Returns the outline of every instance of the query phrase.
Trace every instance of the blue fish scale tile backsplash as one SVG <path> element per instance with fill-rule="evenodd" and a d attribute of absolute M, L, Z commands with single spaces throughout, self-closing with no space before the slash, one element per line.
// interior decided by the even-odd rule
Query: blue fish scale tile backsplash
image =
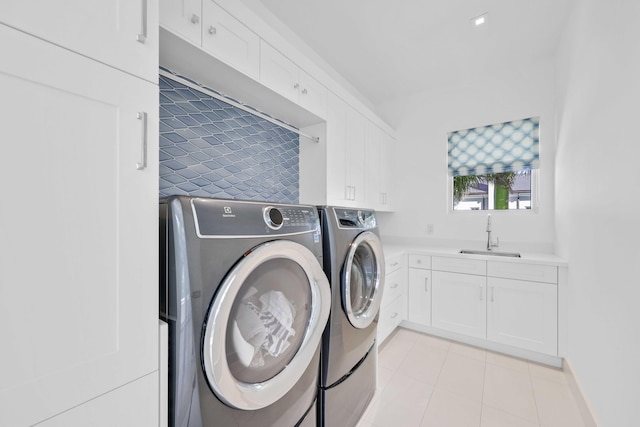
<path fill-rule="evenodd" d="M 299 138 L 296 133 L 165 76 L 160 74 L 160 197 L 179 195 L 278 202 L 283 203 L 299 203 Z"/>

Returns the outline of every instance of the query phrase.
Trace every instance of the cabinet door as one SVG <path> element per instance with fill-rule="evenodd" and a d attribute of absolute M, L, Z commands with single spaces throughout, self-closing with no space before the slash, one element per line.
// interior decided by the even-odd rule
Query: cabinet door
<path fill-rule="evenodd" d="M 200 47 L 202 40 L 202 0 L 160 0 L 160 25 L 174 33 L 179 35 L 185 39 L 190 41 Z"/>
<path fill-rule="evenodd" d="M 379 197 L 381 205 L 378 210 L 389 211 L 393 209 L 392 202 L 392 169 L 393 165 L 394 143 L 393 138 L 384 132 L 381 132 L 380 143 L 379 184 Z"/>
<path fill-rule="evenodd" d="M 217 5 L 211 0 L 203 0 L 202 47 L 219 59 L 240 71 L 256 79 L 259 79 L 260 55 L 260 39 L 256 34 Z"/>
<path fill-rule="evenodd" d="M 346 157 L 346 146 L 347 104 L 330 91 L 328 97 L 327 124 L 327 189 L 327 203 L 341 206 L 347 204 L 346 172 L 347 166 Z"/>
<path fill-rule="evenodd" d="M 157 392 L 158 374 L 153 373 L 115 390 L 100 396 L 39 424 L 38 427 L 81 427 L 85 426 L 98 427 L 160 427 L 159 420 Z"/>
<path fill-rule="evenodd" d="M 358 111 L 350 106 L 347 111 L 346 134 L 346 181 L 349 206 L 362 207 L 366 207 L 365 198 L 365 118 Z"/>
<path fill-rule="evenodd" d="M 409 268 L 408 305 L 408 320 L 428 327 L 431 323 L 431 271 L 421 269 Z"/>
<path fill-rule="evenodd" d="M 0 22 L 21 30 L 66 48 L 154 82 L 158 81 L 158 3 L 152 0 L 66 0 L 63 5 L 59 2 L 47 0 L 2 0 L 0 4 Z"/>
<path fill-rule="evenodd" d="M 432 271 L 433 282 L 432 291 L 432 326 L 438 328 L 466 335 L 485 339 L 486 335 L 486 277 L 473 275 L 436 271 Z"/>
<path fill-rule="evenodd" d="M 321 118 L 327 118 L 327 88 L 307 73 L 302 70 L 299 70 L 299 79 L 300 83 L 299 102 L 301 106 L 320 117 Z"/>
<path fill-rule="evenodd" d="M 488 282 L 489 287 L 487 325 L 487 336 L 489 340 L 551 355 L 557 355 L 557 286 L 553 284 L 513 280 L 489 277 Z"/>
<path fill-rule="evenodd" d="M 267 43 L 261 40 L 260 45 L 260 82 L 294 102 L 298 104 L 299 85 L 299 69 L 297 65 L 277 50 Z"/>
<path fill-rule="evenodd" d="M 381 133 L 380 129 L 368 120 L 366 125 L 365 160 L 366 196 L 366 206 L 373 209 L 380 210 L 383 205 L 383 201 L 380 190 L 380 155 Z"/>
<path fill-rule="evenodd" d="M 0 25 L 0 49 L 4 54 L 0 67 L 0 114 L 8 125 L 3 128 L 3 165 L 0 169 L 0 182 L 13 183 L 0 212 L 0 234 L 4 250 L 0 259 L 0 335 L 3 341 L 0 374 L 0 426 L 19 426 L 33 424 L 146 375 L 158 369 L 157 309 L 158 305 L 157 216 L 158 173 L 157 86 L 18 31 Z M 147 166 L 142 169 L 144 152 Z"/>

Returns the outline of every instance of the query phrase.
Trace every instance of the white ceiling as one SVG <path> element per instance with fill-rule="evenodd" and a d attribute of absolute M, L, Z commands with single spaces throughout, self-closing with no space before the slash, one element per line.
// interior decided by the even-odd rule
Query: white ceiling
<path fill-rule="evenodd" d="M 374 105 L 416 92 L 455 82 L 463 82 L 468 75 L 505 67 L 513 67 L 552 55 L 569 14 L 574 0 L 242 0 L 248 6 L 266 8 L 298 36 Z M 472 28 L 470 18 L 489 12 L 487 28 Z"/>

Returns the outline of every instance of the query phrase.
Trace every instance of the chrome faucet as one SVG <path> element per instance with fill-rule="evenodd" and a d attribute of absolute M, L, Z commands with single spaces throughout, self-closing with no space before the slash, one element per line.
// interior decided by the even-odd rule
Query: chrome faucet
<path fill-rule="evenodd" d="M 497 237 L 495 241 L 493 241 L 491 235 L 492 229 L 491 214 L 488 214 L 488 217 L 486 231 L 488 235 L 487 238 L 487 248 L 486 246 L 487 251 L 491 251 L 493 247 L 494 248 L 497 248 L 499 245 L 499 240 Z"/>

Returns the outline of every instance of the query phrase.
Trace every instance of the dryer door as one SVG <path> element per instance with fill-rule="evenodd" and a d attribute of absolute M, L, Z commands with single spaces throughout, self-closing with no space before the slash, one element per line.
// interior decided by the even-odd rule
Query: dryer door
<path fill-rule="evenodd" d="M 343 307 L 349 321 L 356 328 L 363 329 L 369 326 L 378 314 L 382 297 L 382 290 L 381 281 L 384 276 L 384 261 L 382 247 L 380 240 L 376 234 L 367 231 L 359 234 L 351 244 L 344 265 L 342 273 L 342 295 Z"/>
<path fill-rule="evenodd" d="M 272 241 L 258 246 L 244 256 L 227 275 L 218 290 L 208 310 L 202 344 L 202 357 L 206 379 L 210 387 L 220 400 L 234 408 L 248 410 L 260 409 L 270 405 L 282 397 L 297 383 L 308 367 L 317 349 L 329 315 L 331 300 L 329 283 L 315 255 L 302 245 L 288 241 Z"/>

